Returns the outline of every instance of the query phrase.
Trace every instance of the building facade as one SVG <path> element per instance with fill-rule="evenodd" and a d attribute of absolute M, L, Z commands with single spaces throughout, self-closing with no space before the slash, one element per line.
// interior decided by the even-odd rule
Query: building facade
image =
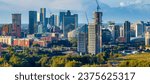
<path fill-rule="evenodd" d="M 145 44 L 146 46 L 150 46 L 150 31 L 147 31 L 145 34 Z"/>
<path fill-rule="evenodd" d="M 98 54 L 98 53 L 102 52 L 102 28 L 101 30 L 102 24 L 102 12 L 95 12 L 94 15 L 94 23 L 93 24 L 89 24 L 88 27 L 88 53 L 94 55 Z"/>
<path fill-rule="evenodd" d="M 124 26 L 124 35 L 125 41 L 126 43 L 130 43 L 130 22 L 129 21 L 125 21 Z"/>
<path fill-rule="evenodd" d="M 28 28 L 29 34 L 33 34 L 37 32 L 37 11 L 29 11 L 29 30 Z"/>
<path fill-rule="evenodd" d="M 144 22 L 140 21 L 141 22 L 137 22 L 135 26 L 135 37 L 144 37 L 145 29 Z"/>
<path fill-rule="evenodd" d="M 41 8 L 40 11 L 40 24 L 44 25 L 43 26 L 43 30 L 45 33 L 47 29 L 46 18 L 46 8 Z"/>
<path fill-rule="evenodd" d="M 86 54 L 88 51 L 88 46 L 87 48 L 88 44 L 88 25 L 84 24 L 86 25 L 84 25 L 80 27 L 78 32 L 77 33 L 77 51 L 82 54 Z"/>
<path fill-rule="evenodd" d="M 33 41 L 32 39 L 14 39 L 13 44 L 15 46 L 28 47 L 30 47 L 32 45 Z"/>
<path fill-rule="evenodd" d="M 63 27 L 62 25 L 63 29 L 63 34 L 65 39 L 68 39 L 68 32 L 69 32 L 73 30 L 78 27 L 78 15 L 77 14 L 71 15 L 71 13 L 68 9 L 67 13 L 63 16 Z"/>
<path fill-rule="evenodd" d="M 12 31 L 12 24 L 4 24 L 2 27 L 1 31 L 1 35 L 6 36 L 10 36 Z"/>
<path fill-rule="evenodd" d="M 21 14 L 12 14 L 12 36 L 21 37 Z"/>
<path fill-rule="evenodd" d="M 12 36 L 0 36 L 0 43 L 2 43 L 12 46 L 13 45 L 13 41 L 14 37 Z"/>

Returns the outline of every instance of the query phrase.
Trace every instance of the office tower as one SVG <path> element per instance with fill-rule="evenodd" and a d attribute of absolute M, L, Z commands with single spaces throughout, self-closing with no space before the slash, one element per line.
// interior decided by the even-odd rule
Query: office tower
<path fill-rule="evenodd" d="M 108 44 L 111 42 L 112 35 L 110 30 L 106 28 L 104 29 L 102 29 L 102 43 L 107 45 Z"/>
<path fill-rule="evenodd" d="M 82 26 L 78 28 L 77 35 L 77 51 L 82 54 L 86 54 L 88 49 L 87 47 L 88 45 L 88 25 L 84 24 L 86 25 L 82 25 Z"/>
<path fill-rule="evenodd" d="M 102 12 L 95 12 L 94 15 L 94 23 L 93 24 L 89 24 L 88 27 L 88 53 L 92 54 L 93 55 L 100 53 L 102 50 L 102 29 L 101 31 L 102 23 Z"/>
<path fill-rule="evenodd" d="M 29 11 L 29 30 L 28 28 L 29 34 L 33 34 L 37 32 L 37 11 Z"/>
<path fill-rule="evenodd" d="M 145 31 L 148 31 L 150 28 L 150 22 L 147 22 L 145 25 Z"/>
<path fill-rule="evenodd" d="M 40 13 L 37 13 L 37 22 L 40 22 Z"/>
<path fill-rule="evenodd" d="M 120 37 L 124 37 L 124 27 L 122 25 L 120 28 Z"/>
<path fill-rule="evenodd" d="M 12 24 L 4 24 L 1 29 L 1 35 L 6 36 L 10 36 L 12 32 Z"/>
<path fill-rule="evenodd" d="M 115 25 L 114 32 L 114 42 L 116 42 L 116 38 L 117 40 L 120 36 L 120 26 L 119 25 Z"/>
<path fill-rule="evenodd" d="M 78 27 L 78 15 L 77 14 L 71 15 L 71 12 L 68 10 L 66 14 L 64 15 L 63 20 L 63 34 L 65 39 L 68 39 L 67 35 L 68 37 L 68 32 L 69 32 L 73 30 Z"/>
<path fill-rule="evenodd" d="M 147 31 L 145 34 L 145 44 L 146 46 L 150 46 L 150 31 Z"/>
<path fill-rule="evenodd" d="M 49 22 L 49 18 L 45 18 L 45 23 L 46 25 L 44 29 L 46 29 L 43 31 L 48 32 L 48 28 Z M 43 26 L 44 26 L 44 25 L 43 24 Z"/>
<path fill-rule="evenodd" d="M 2 44 L 0 42 L 0 57 L 2 57 Z"/>
<path fill-rule="evenodd" d="M 46 8 L 41 8 L 40 11 L 40 22 L 43 24 L 45 24 L 46 12 Z"/>
<path fill-rule="evenodd" d="M 40 24 L 39 23 L 37 33 L 40 34 L 44 33 L 43 30 L 43 26 L 44 25 Z"/>
<path fill-rule="evenodd" d="M 115 23 L 110 21 L 108 27 L 110 31 L 111 29 L 112 40 L 114 44 L 115 42 Z"/>
<path fill-rule="evenodd" d="M 49 19 L 49 24 L 52 26 L 56 25 L 55 24 L 55 16 L 56 15 L 52 14 Z"/>
<path fill-rule="evenodd" d="M 59 24 L 60 28 L 62 28 L 63 20 L 63 18 L 66 13 L 67 12 L 60 12 L 59 15 Z"/>
<path fill-rule="evenodd" d="M 46 8 L 41 8 L 40 11 L 40 23 L 43 24 L 43 29 L 45 33 L 47 28 L 45 27 L 47 27 L 46 20 Z"/>
<path fill-rule="evenodd" d="M 125 41 L 126 43 L 130 43 L 130 22 L 129 21 L 125 21 L 124 26 L 124 35 Z"/>
<path fill-rule="evenodd" d="M 140 37 L 138 36 L 143 37 L 144 37 L 145 29 L 144 22 L 140 21 L 136 23 L 135 24 L 135 37 Z"/>
<path fill-rule="evenodd" d="M 21 37 L 21 14 L 12 14 L 12 36 Z"/>

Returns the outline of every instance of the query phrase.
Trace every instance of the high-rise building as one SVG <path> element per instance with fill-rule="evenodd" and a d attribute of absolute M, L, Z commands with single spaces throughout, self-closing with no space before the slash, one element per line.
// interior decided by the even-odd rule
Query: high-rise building
<path fill-rule="evenodd" d="M 12 36 L 21 37 L 21 14 L 12 14 Z"/>
<path fill-rule="evenodd" d="M 106 28 L 103 28 L 102 31 L 102 43 L 107 45 L 108 44 L 111 42 L 112 35 L 110 30 Z"/>
<path fill-rule="evenodd" d="M 6 36 L 10 36 L 12 32 L 12 24 L 4 24 L 2 27 L 1 31 L 1 35 Z"/>
<path fill-rule="evenodd" d="M 0 57 L 2 57 L 2 44 L 0 42 Z"/>
<path fill-rule="evenodd" d="M 120 37 L 124 37 L 124 27 L 122 25 L 120 28 Z"/>
<path fill-rule="evenodd" d="M 144 37 L 145 29 L 144 22 L 142 21 L 140 21 L 136 23 L 135 28 L 135 36 L 138 37 L 140 37 L 138 36 Z"/>
<path fill-rule="evenodd" d="M 89 24 L 88 27 L 88 53 L 95 55 L 96 54 L 100 53 L 102 50 L 102 28 L 101 30 L 102 24 L 102 12 L 95 12 L 94 15 L 94 23 L 93 24 Z"/>
<path fill-rule="evenodd" d="M 129 21 L 125 21 L 124 26 L 124 35 L 125 41 L 126 43 L 130 43 L 130 26 L 131 26 Z"/>
<path fill-rule="evenodd" d="M 49 24 L 52 26 L 56 25 L 55 24 L 55 16 L 56 15 L 52 14 L 49 19 Z"/>
<path fill-rule="evenodd" d="M 77 14 L 71 15 L 71 13 L 68 9 L 67 13 L 63 16 L 63 34 L 65 39 L 69 38 L 66 36 L 68 36 L 68 32 L 69 32 L 73 30 L 78 27 L 78 15 Z"/>
<path fill-rule="evenodd" d="M 43 24 L 43 28 L 45 29 L 43 29 L 45 33 L 47 29 L 46 18 L 46 8 L 41 8 L 40 11 L 40 24 Z"/>
<path fill-rule="evenodd" d="M 111 30 L 112 40 L 114 44 L 115 42 L 115 23 L 113 22 L 109 22 L 108 28 Z"/>
<path fill-rule="evenodd" d="M 145 44 L 146 46 L 150 46 L 150 31 L 147 31 L 145 34 Z"/>
<path fill-rule="evenodd" d="M 77 51 L 82 54 L 86 54 L 88 49 L 87 47 L 88 45 L 88 25 L 84 24 L 86 25 L 84 25 L 78 28 L 77 35 Z"/>
<path fill-rule="evenodd" d="M 120 36 L 120 26 L 119 25 L 115 25 L 114 32 L 114 42 L 116 42 L 116 38 L 117 40 Z"/>
<path fill-rule="evenodd" d="M 38 24 L 38 28 L 37 32 L 38 34 L 42 34 L 43 32 L 43 25 L 41 23 L 39 26 Z"/>
<path fill-rule="evenodd" d="M 63 20 L 63 18 L 66 13 L 67 12 L 60 12 L 59 15 L 59 24 L 60 28 L 62 28 Z"/>
<path fill-rule="evenodd" d="M 46 8 L 41 8 L 40 11 L 40 21 L 44 26 L 46 15 Z"/>
<path fill-rule="evenodd" d="M 29 34 L 33 34 L 37 32 L 37 11 L 29 11 L 29 30 L 28 28 Z"/>

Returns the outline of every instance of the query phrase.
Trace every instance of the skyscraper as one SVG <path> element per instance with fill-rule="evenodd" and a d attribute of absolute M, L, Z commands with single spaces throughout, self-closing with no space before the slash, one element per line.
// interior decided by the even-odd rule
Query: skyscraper
<path fill-rule="evenodd" d="M 146 46 L 150 46 L 150 31 L 147 31 L 145 34 L 145 44 Z"/>
<path fill-rule="evenodd" d="M 88 53 L 95 55 L 96 54 L 100 53 L 102 50 L 102 29 L 101 31 L 102 23 L 102 12 L 95 12 L 94 15 L 94 23 L 93 24 L 89 24 L 88 27 Z"/>
<path fill-rule="evenodd" d="M 71 12 L 68 10 L 66 15 L 63 16 L 63 34 L 65 39 L 69 38 L 66 36 L 68 36 L 68 32 L 72 31 L 73 30 L 78 27 L 78 15 L 77 14 L 71 15 Z"/>
<path fill-rule="evenodd" d="M 83 54 L 87 53 L 88 47 L 87 49 L 88 43 L 88 24 L 87 26 L 86 24 L 78 28 L 77 35 L 77 50 L 78 52 Z"/>
<path fill-rule="evenodd" d="M 33 34 L 37 32 L 37 11 L 29 11 L 29 34 Z"/>
<path fill-rule="evenodd" d="M 2 56 L 1 51 L 2 53 L 2 46 L 0 42 L 0 58 Z"/>
<path fill-rule="evenodd" d="M 115 25 L 114 32 L 114 42 L 116 42 L 116 38 L 117 40 L 120 36 L 120 26 L 119 25 Z"/>
<path fill-rule="evenodd" d="M 144 35 L 145 30 L 144 23 L 144 22 L 140 21 L 136 23 L 135 28 L 135 36 L 137 37 L 141 36 L 142 38 Z"/>
<path fill-rule="evenodd" d="M 131 26 L 129 21 L 125 21 L 124 26 L 124 35 L 125 41 L 126 43 L 130 43 L 130 26 Z"/>
<path fill-rule="evenodd" d="M 12 14 L 12 36 L 21 37 L 21 14 Z"/>
<path fill-rule="evenodd" d="M 43 25 L 45 23 L 46 13 L 46 8 L 41 8 L 40 11 L 40 21 Z"/>
<path fill-rule="evenodd" d="M 59 17 L 59 25 L 62 29 L 63 19 L 63 18 L 66 12 L 60 12 Z"/>
<path fill-rule="evenodd" d="M 46 31 L 46 26 L 47 28 L 46 19 L 46 8 L 41 8 L 40 11 L 40 23 L 43 24 L 43 28 L 45 29 L 43 29 L 45 33 Z"/>

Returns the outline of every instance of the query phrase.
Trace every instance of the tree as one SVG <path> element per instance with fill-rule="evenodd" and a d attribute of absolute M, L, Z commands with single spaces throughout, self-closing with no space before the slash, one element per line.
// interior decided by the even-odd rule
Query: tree
<path fill-rule="evenodd" d="M 14 51 L 13 47 L 9 46 L 7 49 L 9 54 L 10 54 L 11 57 L 14 53 Z"/>
<path fill-rule="evenodd" d="M 80 67 L 82 63 L 74 60 L 72 61 L 68 61 L 65 65 L 65 67 Z"/>
<path fill-rule="evenodd" d="M 31 46 L 36 47 L 40 47 L 40 45 L 38 44 L 34 44 Z"/>
<path fill-rule="evenodd" d="M 47 64 L 49 59 L 48 57 L 43 57 L 37 62 L 39 63 L 41 67 L 45 67 L 49 65 Z"/>
<path fill-rule="evenodd" d="M 98 59 L 97 59 L 99 64 L 101 64 L 105 62 L 105 58 L 104 55 L 106 54 L 102 53 L 100 53 L 96 55 Z"/>
<path fill-rule="evenodd" d="M 72 45 L 72 47 L 77 47 L 77 38 L 72 38 L 69 40 Z"/>

